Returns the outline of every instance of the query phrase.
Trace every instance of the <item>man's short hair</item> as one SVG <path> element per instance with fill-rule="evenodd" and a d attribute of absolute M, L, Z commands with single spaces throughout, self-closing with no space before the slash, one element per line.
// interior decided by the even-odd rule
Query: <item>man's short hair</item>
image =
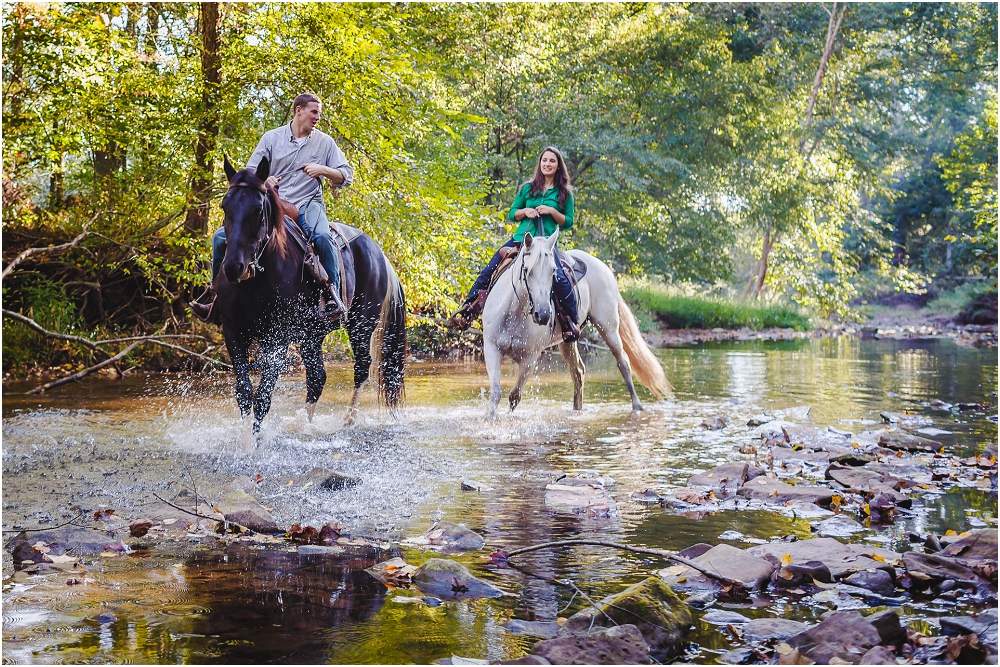
<path fill-rule="evenodd" d="M 293 104 L 293 114 L 298 107 L 305 107 L 312 103 L 317 103 L 321 104 L 321 100 L 315 95 L 308 93 L 302 93 L 295 98 Z"/>

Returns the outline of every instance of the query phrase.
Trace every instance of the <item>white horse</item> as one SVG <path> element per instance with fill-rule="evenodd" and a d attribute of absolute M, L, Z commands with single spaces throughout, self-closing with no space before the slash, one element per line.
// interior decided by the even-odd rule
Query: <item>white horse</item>
<path fill-rule="evenodd" d="M 547 238 L 525 234 L 522 248 L 512 265 L 497 282 L 486 300 L 483 315 L 484 354 L 490 383 L 490 419 L 494 421 L 501 394 L 501 361 L 504 356 L 511 357 L 518 365 L 517 379 L 508 399 L 512 411 L 520 401 L 522 387 L 545 349 L 557 342 L 570 371 L 574 386 L 574 410 L 582 410 L 585 368 L 576 343 L 564 343 L 552 303 L 551 290 L 556 268 L 555 251 L 559 230 Z M 582 326 L 589 316 L 613 355 L 630 393 L 633 411 L 642 411 L 642 405 L 634 388 L 632 374 L 659 399 L 672 396 L 672 389 L 660 364 L 643 339 L 630 309 L 620 295 L 614 273 L 601 261 L 581 250 L 570 250 L 565 254 L 586 264 L 587 272 L 578 285 L 578 325 Z"/>

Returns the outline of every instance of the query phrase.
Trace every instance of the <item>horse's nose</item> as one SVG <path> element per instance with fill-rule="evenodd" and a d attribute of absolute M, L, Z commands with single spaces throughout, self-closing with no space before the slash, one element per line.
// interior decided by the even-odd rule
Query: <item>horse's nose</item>
<path fill-rule="evenodd" d="M 234 262 L 226 262 L 223 267 L 226 276 L 230 283 L 234 283 L 238 282 L 244 273 L 245 265 L 241 262 L 232 261 Z"/>
<path fill-rule="evenodd" d="M 543 325 L 543 326 L 548 324 L 550 317 L 550 312 L 548 308 L 544 308 L 537 311 L 533 312 L 533 318 L 536 324 Z"/>

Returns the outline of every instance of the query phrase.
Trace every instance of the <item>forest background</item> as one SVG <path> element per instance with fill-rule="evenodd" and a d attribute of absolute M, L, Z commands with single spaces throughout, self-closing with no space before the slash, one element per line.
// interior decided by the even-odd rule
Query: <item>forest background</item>
<path fill-rule="evenodd" d="M 103 356 L 75 340 L 143 335 L 212 337 L 214 330 L 193 322 L 186 303 L 209 283 L 210 235 L 221 223 L 222 157 L 244 163 L 264 131 L 289 121 L 293 96 L 309 90 L 325 101 L 320 129 L 334 136 L 356 169 L 357 183 L 327 205 L 331 217 L 363 228 L 385 249 L 403 281 L 414 329 L 442 336 L 440 317 L 456 307 L 480 267 L 513 228 L 504 219 L 517 185 L 530 177 L 542 146 L 557 145 L 567 158 L 577 195 L 577 225 L 559 244 L 589 250 L 623 276 L 689 293 L 793 305 L 812 316 L 850 318 L 861 300 L 896 291 L 919 293 L 935 280 L 997 288 L 997 5 L 984 3 L 816 4 L 704 3 L 510 4 L 154 3 L 9 3 L 3 5 L 3 368 L 8 374 L 51 365 L 84 366 Z M 130 351 L 132 362 L 177 363 L 170 347 Z"/>

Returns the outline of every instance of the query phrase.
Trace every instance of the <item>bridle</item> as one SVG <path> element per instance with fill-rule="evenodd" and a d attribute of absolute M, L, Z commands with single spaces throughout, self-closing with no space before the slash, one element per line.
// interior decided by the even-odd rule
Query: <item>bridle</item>
<path fill-rule="evenodd" d="M 519 273 L 519 282 L 523 283 L 527 292 L 530 311 L 533 313 L 535 308 L 531 291 L 527 281 L 529 268 L 524 260 L 526 255 L 522 252 L 520 255 L 521 261 L 521 265 Z M 515 282 L 513 272 L 511 271 L 511 278 L 512 288 L 518 299 L 519 303 L 524 304 Z"/>
<path fill-rule="evenodd" d="M 261 224 L 255 244 L 255 254 L 252 261 L 248 265 L 241 280 L 248 280 L 253 278 L 259 273 L 263 273 L 264 269 L 260 264 L 260 260 L 263 256 L 273 235 L 274 231 L 268 220 L 272 204 L 266 190 L 262 190 L 256 186 L 248 183 L 238 183 L 230 186 L 230 188 L 244 187 L 252 188 L 261 192 L 262 198 L 260 211 L 261 219 Z"/>

